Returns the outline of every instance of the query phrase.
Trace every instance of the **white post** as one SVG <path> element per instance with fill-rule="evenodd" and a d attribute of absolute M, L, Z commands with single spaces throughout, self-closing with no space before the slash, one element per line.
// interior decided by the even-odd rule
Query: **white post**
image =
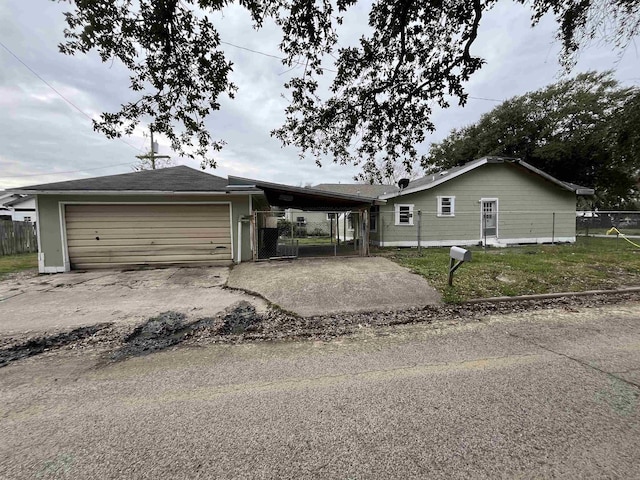
<path fill-rule="evenodd" d="M 237 257 L 237 262 L 235 263 L 241 263 L 241 255 L 242 235 L 242 222 L 243 221 L 239 220 L 237 230 L 238 234 L 238 238 L 237 251 L 238 252 Z"/>

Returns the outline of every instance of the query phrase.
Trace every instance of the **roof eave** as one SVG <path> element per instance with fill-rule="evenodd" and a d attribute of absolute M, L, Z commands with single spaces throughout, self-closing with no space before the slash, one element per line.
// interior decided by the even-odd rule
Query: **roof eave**
<path fill-rule="evenodd" d="M 23 190 L 18 188 L 7 190 L 15 193 L 31 195 L 120 195 L 207 195 L 248 195 L 260 192 L 243 190 L 233 191 L 164 191 L 160 190 L 156 191 L 140 190 Z"/>
<path fill-rule="evenodd" d="M 473 162 L 473 164 L 461 169 L 450 175 L 445 176 L 428 184 L 412 188 L 408 188 L 389 194 L 379 196 L 378 198 L 386 200 L 409 194 L 427 190 L 446 182 L 478 167 L 484 165 L 490 161 L 489 157 L 483 157 Z"/>

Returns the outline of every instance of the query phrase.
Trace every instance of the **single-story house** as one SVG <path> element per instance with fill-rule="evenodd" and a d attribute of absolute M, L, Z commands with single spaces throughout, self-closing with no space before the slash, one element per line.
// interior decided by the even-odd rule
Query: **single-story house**
<path fill-rule="evenodd" d="M 31 195 L 25 196 L 18 196 L 18 198 L 14 198 L 4 203 L 4 207 L 8 209 L 11 215 L 11 220 L 22 222 L 30 222 L 32 223 L 36 221 L 36 202 L 35 197 Z"/>
<path fill-rule="evenodd" d="M 402 186 L 338 185 L 320 185 L 311 189 L 236 177 L 223 178 L 184 166 L 30 186 L 12 190 L 17 194 L 28 195 L 35 199 L 40 273 L 52 273 L 80 269 L 149 265 L 184 264 L 224 264 L 277 256 L 278 231 L 277 220 L 283 210 L 309 212 L 329 220 L 328 212 L 333 213 L 339 224 L 337 234 L 351 237 L 354 252 L 366 255 L 370 244 L 382 246 L 417 246 L 530 243 L 575 241 L 576 195 L 591 195 L 593 190 L 562 182 L 519 160 L 485 157 L 448 171 L 416 180 Z M 280 210 L 271 216 L 273 206 Z"/>
<path fill-rule="evenodd" d="M 594 190 L 558 180 L 521 160 L 496 157 L 484 157 L 460 166 L 412 181 L 402 188 L 393 185 L 321 184 L 314 188 L 343 193 L 364 192 L 386 202 L 371 209 L 369 223 L 371 243 L 382 247 L 457 246 L 484 244 L 499 246 L 514 244 L 563 242 L 575 242 L 576 212 L 576 195 L 594 195 Z"/>

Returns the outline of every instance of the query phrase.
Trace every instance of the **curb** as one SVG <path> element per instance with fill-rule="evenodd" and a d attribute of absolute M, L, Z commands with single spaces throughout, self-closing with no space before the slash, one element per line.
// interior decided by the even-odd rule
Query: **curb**
<path fill-rule="evenodd" d="M 566 297 L 578 297 L 594 295 L 613 295 L 640 292 L 640 287 L 631 287 L 629 288 L 610 290 L 594 290 L 579 292 L 569 292 L 542 294 L 525 295 L 517 296 L 489 297 L 487 298 L 473 299 L 461 302 L 461 304 L 493 303 L 517 301 L 538 300 L 552 299 Z"/>

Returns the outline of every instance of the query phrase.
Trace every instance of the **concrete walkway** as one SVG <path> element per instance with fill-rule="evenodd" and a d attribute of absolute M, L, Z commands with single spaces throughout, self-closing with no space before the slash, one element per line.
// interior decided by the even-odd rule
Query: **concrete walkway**
<path fill-rule="evenodd" d="M 230 273 L 227 286 L 257 293 L 283 308 L 303 316 L 309 316 L 344 312 L 390 310 L 440 303 L 440 295 L 425 279 L 386 259 L 378 257 L 359 258 L 361 257 L 339 258 L 334 257 L 251 263 L 244 263 L 234 267 Z"/>

